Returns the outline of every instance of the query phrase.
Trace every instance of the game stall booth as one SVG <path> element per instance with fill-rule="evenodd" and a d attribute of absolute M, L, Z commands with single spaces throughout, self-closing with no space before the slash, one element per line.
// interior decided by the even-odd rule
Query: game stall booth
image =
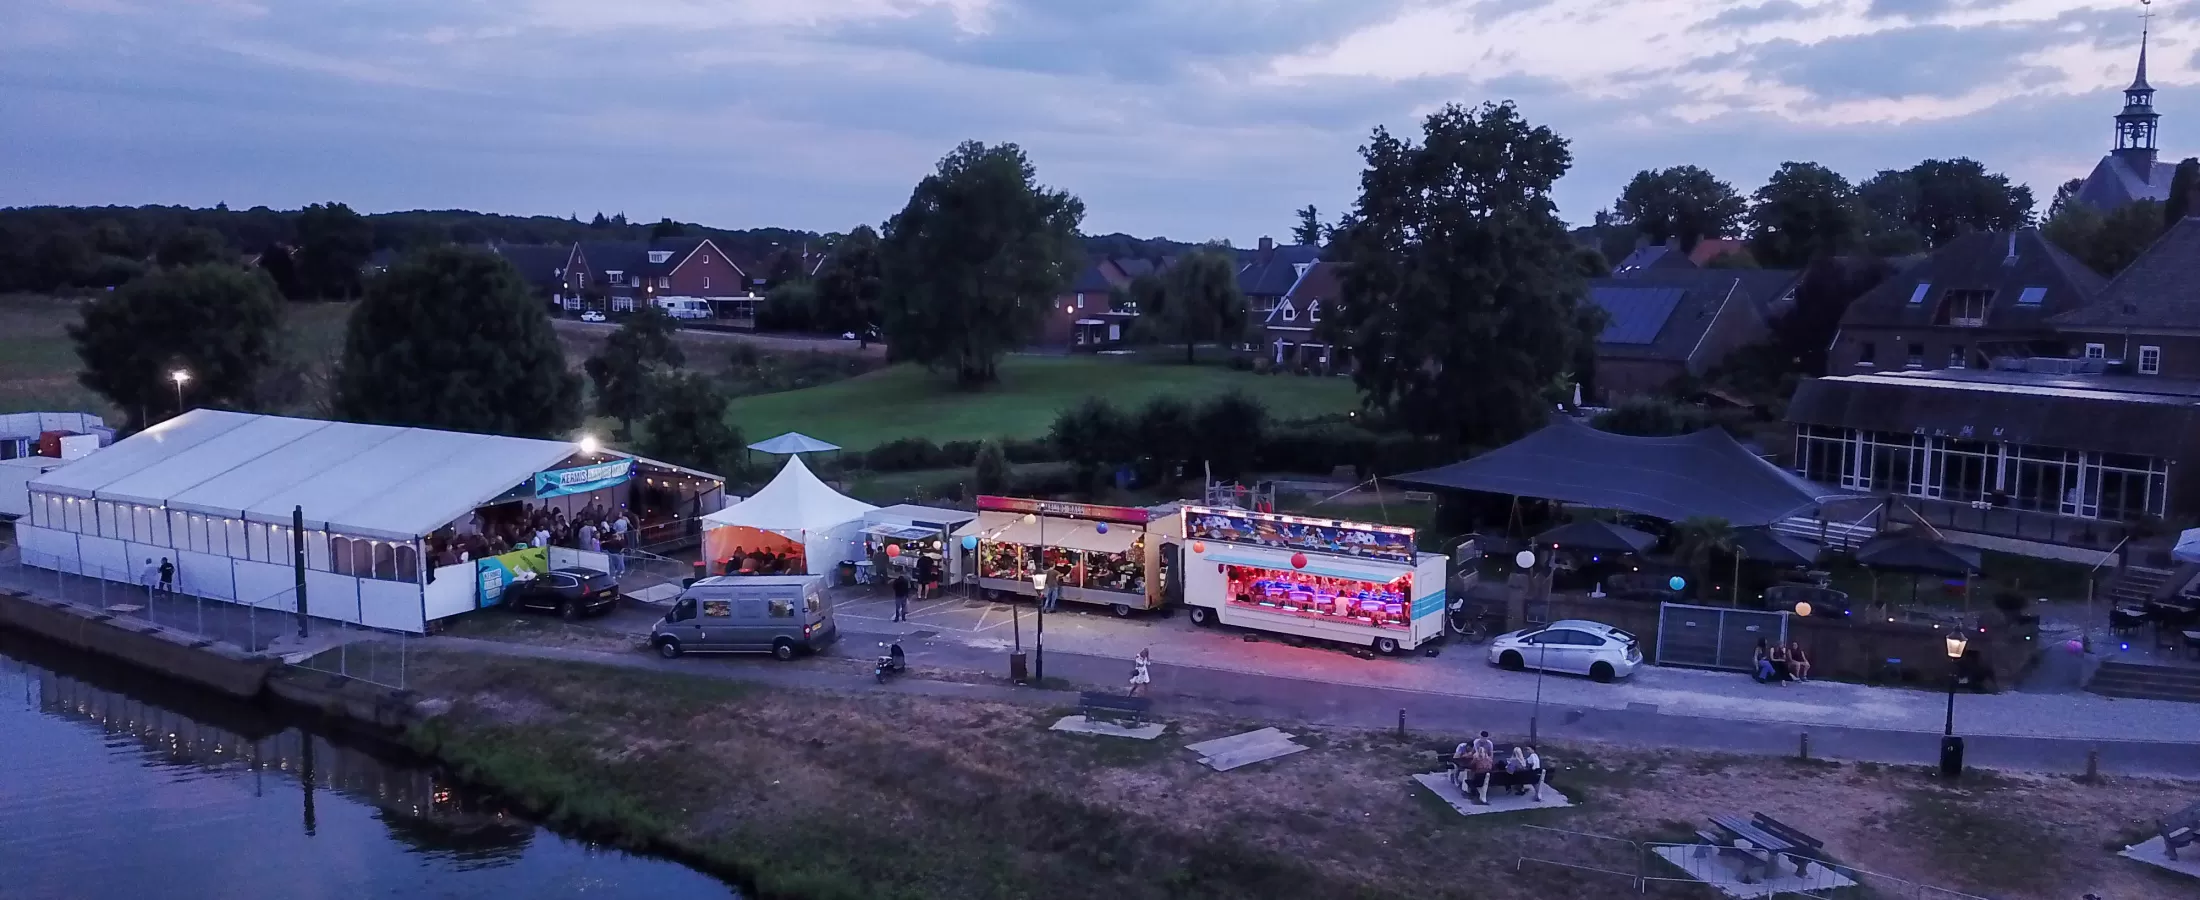
<path fill-rule="evenodd" d="M 849 564 L 857 583 L 870 583 L 899 571 L 916 581 L 920 559 L 929 559 L 936 562 L 935 577 L 943 577 L 950 566 L 947 553 L 952 531 L 977 518 L 972 512 L 904 504 L 872 510 L 864 519 L 865 548 L 862 558 Z"/>
<path fill-rule="evenodd" d="M 1161 607 L 1165 601 L 1167 577 L 1179 545 L 1178 519 L 1149 509 L 981 495 L 977 518 L 956 531 L 955 574 L 959 581 L 992 593 L 1036 597 L 1033 575 L 1043 571 L 1060 580 L 1062 600 L 1108 606 L 1118 617 Z"/>
<path fill-rule="evenodd" d="M 1416 551 L 1413 528 L 1290 516 L 1236 509 L 1187 506 L 1181 512 L 1185 541 L 1185 602 L 1195 625 L 1222 624 L 1373 648 L 1384 655 L 1410 650 L 1443 634 L 1446 603 L 1446 557 Z"/>

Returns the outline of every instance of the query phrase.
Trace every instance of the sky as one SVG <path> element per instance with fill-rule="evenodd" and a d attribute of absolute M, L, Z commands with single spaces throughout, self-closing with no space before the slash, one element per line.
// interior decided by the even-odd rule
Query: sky
<path fill-rule="evenodd" d="M 733 228 L 775 226 L 834 232 L 889 218 L 942 156 L 964 139 L 1021 144 L 1044 182 L 1085 200 L 1085 231 L 1249 243 L 1289 233 L 1295 209 L 1314 203 L 1328 219 L 1350 208 L 1371 129 L 1417 136 L 1421 118 L 1445 104 L 1508 100 L 1570 140 L 1575 165 L 1554 192 L 1562 217 L 1586 224 L 1638 169 L 1699 164 L 1748 194 L 1784 160 L 1816 160 L 1859 180 L 1930 157 L 1970 156 L 2033 186 L 2042 206 L 2060 181 L 2084 175 L 2112 142 L 2111 121 L 2137 61 L 2141 6 L 2133 0 L 665 0 L 1 0 L 11 21 L 0 29 L 0 206 L 136 204 L 289 208 L 336 199 L 363 211 L 459 208 L 524 215 L 618 213 Z M 2149 64 L 2167 159 L 2200 154 L 2200 0 L 2156 0 Z"/>

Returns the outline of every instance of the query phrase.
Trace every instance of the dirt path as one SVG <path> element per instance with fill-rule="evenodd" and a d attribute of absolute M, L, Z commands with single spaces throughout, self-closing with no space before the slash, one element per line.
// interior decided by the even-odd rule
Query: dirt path
<path fill-rule="evenodd" d="M 778 351 L 815 351 L 885 357 L 884 344 L 873 343 L 867 349 L 861 348 L 858 342 L 833 338 L 684 329 L 678 332 L 676 339 L 684 344 L 709 347 L 714 355 L 732 344 L 752 344 L 763 350 Z M 566 340 L 594 345 L 606 338 L 617 326 L 611 323 L 589 323 L 571 319 L 555 318 L 552 322 Z"/>

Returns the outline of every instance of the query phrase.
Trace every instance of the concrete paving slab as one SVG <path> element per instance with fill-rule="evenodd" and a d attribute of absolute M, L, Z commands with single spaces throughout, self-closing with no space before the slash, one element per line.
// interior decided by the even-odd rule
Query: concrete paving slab
<path fill-rule="evenodd" d="M 1808 864 L 1803 874 L 1798 875 L 1795 865 L 1784 855 L 1774 860 L 1767 877 L 1755 882 L 1744 882 L 1743 861 L 1710 845 L 1669 845 L 1652 848 L 1653 854 L 1685 872 L 1689 879 L 1706 884 L 1726 896 L 1748 900 L 1771 897 L 1777 894 L 1825 896 L 1826 892 L 1856 885 L 1854 880 L 1816 863 Z"/>
<path fill-rule="evenodd" d="M 1187 745 L 1186 749 L 1204 756 L 1212 756 L 1230 752 L 1242 747 L 1271 742 L 1279 739 L 1288 741 L 1292 736 L 1272 726 L 1254 731 L 1209 740 Z"/>
<path fill-rule="evenodd" d="M 1542 786 L 1539 799 L 1535 794 L 1516 795 L 1502 789 L 1492 788 L 1488 805 L 1474 803 L 1455 786 L 1446 772 L 1415 774 L 1412 779 L 1432 792 L 1463 816 L 1475 816 L 1543 809 L 1569 808 L 1575 805 L 1567 795 L 1553 787 Z"/>
<path fill-rule="evenodd" d="M 1294 743 L 1291 735 L 1273 727 L 1188 745 L 1187 749 L 1199 754 L 1201 763 L 1220 772 L 1297 753 L 1310 748 Z"/>
<path fill-rule="evenodd" d="M 1304 751 L 1310 748 L 1287 741 L 1258 745 L 1221 756 L 1203 758 L 1200 762 L 1219 772 L 1225 772 L 1256 763 L 1272 760 Z"/>
<path fill-rule="evenodd" d="M 1147 723 L 1129 727 L 1116 723 L 1103 720 L 1096 720 L 1080 715 L 1071 715 L 1063 718 L 1052 725 L 1050 730 L 1071 733 L 1096 735 L 1148 741 L 1158 739 L 1167 731 L 1168 725 L 1164 723 Z"/>
<path fill-rule="evenodd" d="M 2188 846 L 2181 858 L 2171 859 L 2162 837 L 2157 836 L 2139 844 L 2125 848 L 2119 855 L 2170 871 L 2200 879 L 2200 850 Z"/>

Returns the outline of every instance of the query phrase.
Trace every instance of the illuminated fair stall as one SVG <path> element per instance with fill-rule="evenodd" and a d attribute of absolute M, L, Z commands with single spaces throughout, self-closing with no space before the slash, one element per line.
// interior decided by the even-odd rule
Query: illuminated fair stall
<path fill-rule="evenodd" d="M 1262 513 L 1238 509 L 1185 506 L 1181 514 L 1185 543 L 1185 600 L 1195 624 L 1222 624 L 1373 648 L 1386 654 L 1411 649 L 1443 634 L 1447 560 L 1440 554 L 1418 554 L 1411 528 Z"/>
<path fill-rule="evenodd" d="M 1166 601 L 1166 585 L 1178 543 L 1177 520 L 1148 509 L 981 495 L 978 517 L 956 531 L 956 574 L 988 591 L 1033 597 L 1038 591 L 1032 576 L 1042 573 L 1059 581 L 1063 600 L 1108 606 L 1119 615 L 1157 608 Z"/>

